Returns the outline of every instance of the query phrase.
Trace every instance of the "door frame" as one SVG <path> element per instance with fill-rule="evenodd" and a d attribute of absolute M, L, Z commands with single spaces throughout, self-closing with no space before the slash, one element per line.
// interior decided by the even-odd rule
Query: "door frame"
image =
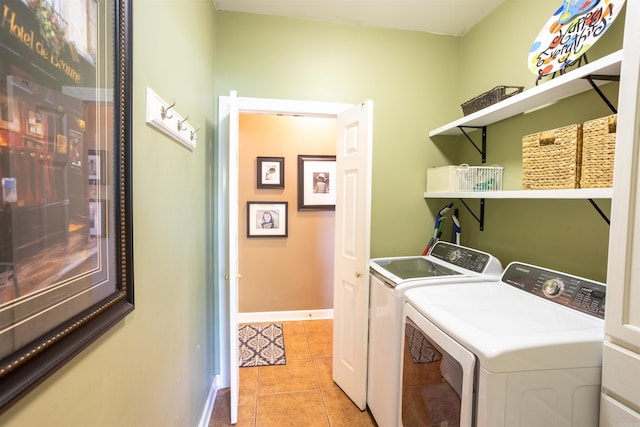
<path fill-rule="evenodd" d="M 214 261 L 214 281 L 215 292 L 218 299 L 217 309 L 218 339 L 219 380 L 217 384 L 219 388 L 226 388 L 231 386 L 231 376 L 229 322 L 230 314 L 225 266 L 227 262 L 226 255 L 227 250 L 225 237 L 228 220 L 226 216 L 228 196 L 228 187 L 226 182 L 228 151 L 227 142 L 229 138 L 224 122 L 229 118 L 221 113 L 229 110 L 229 96 L 219 96 L 218 137 L 216 155 L 216 189 L 215 230 L 217 255 Z M 352 108 L 355 104 L 334 103 L 329 102 L 260 98 L 236 97 L 239 113 L 272 114 L 294 115 L 312 117 L 337 118 L 338 114 Z"/>

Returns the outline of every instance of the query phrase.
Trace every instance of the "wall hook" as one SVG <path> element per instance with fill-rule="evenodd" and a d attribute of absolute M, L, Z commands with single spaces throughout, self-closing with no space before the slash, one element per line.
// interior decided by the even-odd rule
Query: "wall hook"
<path fill-rule="evenodd" d="M 175 106 L 176 102 L 175 103 L 175 99 L 173 99 L 173 103 L 169 106 L 165 108 L 163 105 L 161 108 L 161 115 L 163 120 L 165 119 L 169 119 L 173 117 L 173 115 L 168 115 L 168 111 Z"/>
<path fill-rule="evenodd" d="M 178 131 L 181 131 L 185 129 L 183 129 L 183 125 L 189 118 L 189 114 L 188 112 L 186 118 L 182 120 L 177 122 L 177 127 Z M 185 128 L 186 130 L 186 127 Z"/>
<path fill-rule="evenodd" d="M 193 140 L 195 138 L 196 134 L 199 130 L 200 129 L 199 124 L 196 129 L 192 130 L 190 134 L 190 139 Z"/>

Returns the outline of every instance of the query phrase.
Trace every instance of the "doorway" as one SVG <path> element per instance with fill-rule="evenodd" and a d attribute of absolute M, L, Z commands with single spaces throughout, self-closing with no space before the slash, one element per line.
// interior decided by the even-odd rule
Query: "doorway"
<path fill-rule="evenodd" d="M 372 100 L 356 105 L 249 98 L 238 98 L 233 90 L 230 95 L 219 98 L 217 173 L 216 234 L 218 255 L 215 259 L 215 287 L 218 299 L 220 377 L 219 386 L 230 387 L 231 419 L 234 424 L 237 418 L 238 386 L 237 329 L 238 297 L 238 284 L 241 278 L 238 269 L 238 170 L 239 118 L 241 112 L 272 114 L 285 114 L 314 117 L 337 117 L 336 146 L 336 211 L 334 299 L 334 342 L 334 375 L 340 371 L 336 381 L 360 408 L 364 408 L 364 396 L 362 392 L 366 387 L 366 351 L 368 292 L 368 282 L 365 274 L 368 270 L 371 193 L 371 152 L 373 105 Z M 361 337 L 354 342 L 353 337 Z"/>
<path fill-rule="evenodd" d="M 238 190 L 239 219 L 238 248 L 239 270 L 242 274 L 239 290 L 239 323 L 311 319 L 331 316 L 333 305 L 333 282 L 335 207 L 300 206 L 300 171 L 310 172 L 310 164 L 318 167 L 327 166 L 321 172 L 326 173 L 327 196 L 335 195 L 333 184 L 335 173 L 328 171 L 332 166 L 335 170 L 336 130 L 336 118 L 308 117 L 294 115 L 241 113 L 239 121 Z M 266 184 L 260 171 L 273 168 L 278 180 Z M 270 228 L 264 230 L 255 214 L 266 213 L 271 219 Z M 300 169 L 300 161 L 308 166 Z M 278 211 L 286 208 L 285 215 Z"/>

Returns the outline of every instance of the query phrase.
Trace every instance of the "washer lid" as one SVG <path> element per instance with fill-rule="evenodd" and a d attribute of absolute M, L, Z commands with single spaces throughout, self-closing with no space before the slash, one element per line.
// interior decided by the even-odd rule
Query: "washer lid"
<path fill-rule="evenodd" d="M 484 368 L 492 372 L 504 372 L 601 366 L 601 358 L 604 335 L 604 321 L 543 299 L 514 288 L 502 282 L 490 283 L 458 284 L 448 286 L 416 288 L 406 291 L 406 301 L 435 325 L 475 354 Z"/>
<path fill-rule="evenodd" d="M 371 260 L 371 267 L 384 276 L 398 283 L 404 280 L 442 276 L 459 275 L 462 274 L 430 260 L 425 257 L 417 256 L 405 257 L 385 258 L 375 259 Z"/>
<path fill-rule="evenodd" d="M 371 259 L 370 268 L 397 285 L 405 281 L 419 279 L 428 279 L 436 277 L 465 275 L 478 277 L 482 276 L 482 280 L 495 280 L 502 274 L 502 266 L 496 258 L 484 252 L 454 244 L 438 241 L 431 249 L 428 256 L 409 256 Z"/>

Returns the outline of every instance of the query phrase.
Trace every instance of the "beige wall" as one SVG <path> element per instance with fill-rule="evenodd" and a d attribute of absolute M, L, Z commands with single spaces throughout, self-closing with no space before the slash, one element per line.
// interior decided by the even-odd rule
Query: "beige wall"
<path fill-rule="evenodd" d="M 333 309 L 333 285 L 334 211 L 298 211 L 298 155 L 335 155 L 336 139 L 336 119 L 252 114 L 241 114 L 240 119 L 239 180 L 239 270 L 242 276 L 239 288 L 239 308 L 241 313 L 254 312 Z M 247 201 L 288 202 L 288 237 L 247 238 Z M 257 156 L 266 157 L 284 157 L 285 173 L 284 189 L 257 189 L 256 160 Z"/>

